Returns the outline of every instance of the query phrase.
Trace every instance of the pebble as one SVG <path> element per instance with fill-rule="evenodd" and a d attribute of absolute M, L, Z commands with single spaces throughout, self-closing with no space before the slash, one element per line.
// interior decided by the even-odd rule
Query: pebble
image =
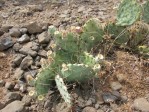
<path fill-rule="evenodd" d="M 135 110 L 137 110 L 143 112 L 149 112 L 149 102 L 144 98 L 137 98 L 139 99 L 135 99 L 134 102 L 133 106 Z"/>
<path fill-rule="evenodd" d="M 9 34 L 13 37 L 20 37 L 21 36 L 21 32 L 20 32 L 19 28 L 11 28 L 13 29 L 9 29 Z"/>
<path fill-rule="evenodd" d="M 39 23 L 35 22 L 30 22 L 30 24 L 29 22 L 27 26 L 26 24 L 26 27 L 29 33 L 32 34 L 41 33 L 42 31 L 42 27 L 37 24 Z"/>
<path fill-rule="evenodd" d="M 22 35 L 18 40 L 18 42 L 22 44 L 23 43 L 29 42 L 30 41 L 30 37 L 26 34 Z"/>
<path fill-rule="evenodd" d="M 19 90 L 23 93 L 27 92 L 27 88 L 25 84 L 21 84 L 20 87 L 20 89 Z"/>
<path fill-rule="evenodd" d="M 5 85 L 5 81 L 4 80 L 0 80 L 0 87 L 3 87 Z"/>
<path fill-rule="evenodd" d="M 22 61 L 20 65 L 21 69 L 24 69 L 22 70 L 29 68 L 33 63 L 33 58 L 29 55 L 25 57 Z"/>
<path fill-rule="evenodd" d="M 21 101 L 20 101 L 17 100 L 13 102 L 7 105 L 6 107 L 1 110 L 1 112 L 26 112 L 26 110 L 23 102 Z"/>
<path fill-rule="evenodd" d="M 116 96 L 109 92 L 105 92 L 105 94 L 104 92 L 102 96 L 105 103 L 115 102 L 115 101 L 119 99 L 116 97 Z"/>
<path fill-rule="evenodd" d="M 20 68 L 17 68 L 14 73 L 14 77 L 12 78 L 19 80 L 23 78 L 24 71 Z"/>
<path fill-rule="evenodd" d="M 6 101 L 12 102 L 13 101 L 17 100 L 21 100 L 21 95 L 19 93 L 15 92 L 11 92 L 7 93 L 7 95 L 5 97 Z"/>
<path fill-rule="evenodd" d="M 38 55 L 41 57 L 46 58 L 47 56 L 47 51 L 43 50 L 39 50 L 41 51 L 38 51 Z"/>
<path fill-rule="evenodd" d="M 14 88 L 15 84 L 12 82 L 6 82 L 5 84 L 5 88 L 9 90 L 12 90 Z"/>
<path fill-rule="evenodd" d="M 81 111 L 84 112 L 97 112 L 97 110 L 95 108 L 91 107 L 86 107 Z"/>
<path fill-rule="evenodd" d="M 23 46 L 18 43 L 15 43 L 13 47 L 14 51 L 17 51 L 18 52 L 22 47 Z"/>
<path fill-rule="evenodd" d="M 13 46 L 14 43 L 10 37 L 5 37 L 7 38 L 2 38 L 0 41 L 0 51 L 3 51 Z"/>
<path fill-rule="evenodd" d="M 14 87 L 14 90 L 17 91 L 20 89 L 20 85 L 18 84 L 17 83 Z"/>
<path fill-rule="evenodd" d="M 27 28 L 20 28 L 21 35 L 22 34 L 26 34 L 27 32 Z"/>
<path fill-rule="evenodd" d="M 12 62 L 14 64 L 16 65 L 14 66 L 19 66 L 21 64 L 23 57 L 26 57 L 24 55 L 20 54 L 18 54 L 18 56 L 17 54 Z"/>
<path fill-rule="evenodd" d="M 112 89 L 116 91 L 121 89 L 122 87 L 122 85 L 118 82 L 112 82 L 110 85 Z"/>
<path fill-rule="evenodd" d="M 30 96 L 26 95 L 24 95 L 24 98 L 23 96 L 22 101 L 25 105 L 26 106 L 30 106 L 31 104 L 32 98 Z"/>
<path fill-rule="evenodd" d="M 49 43 L 50 39 L 50 35 L 49 37 L 47 32 L 44 32 L 38 35 L 38 39 L 40 44 L 44 44 Z"/>

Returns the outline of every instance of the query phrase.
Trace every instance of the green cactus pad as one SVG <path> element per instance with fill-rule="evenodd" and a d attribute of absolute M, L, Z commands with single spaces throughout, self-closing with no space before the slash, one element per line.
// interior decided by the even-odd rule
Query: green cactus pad
<path fill-rule="evenodd" d="M 106 32 L 111 35 L 113 39 L 117 39 L 115 41 L 116 44 L 124 44 L 128 42 L 129 40 L 129 33 L 127 29 L 125 28 L 127 27 L 122 26 L 118 26 L 114 23 L 108 23 L 105 28 L 105 32 Z"/>
<path fill-rule="evenodd" d="M 54 80 L 54 75 L 56 74 L 53 74 L 52 70 L 47 67 L 48 68 L 46 68 L 42 70 L 40 70 L 42 71 L 37 74 L 37 77 L 35 81 L 35 89 L 37 93 L 37 95 L 43 95 L 47 93 L 50 88 L 52 83 Z"/>
<path fill-rule="evenodd" d="M 95 75 L 95 73 L 92 68 L 87 66 L 88 65 L 80 64 L 66 64 L 68 65 L 64 65 L 66 66 L 62 68 L 61 72 L 61 76 L 65 79 L 67 80 L 65 81 L 72 82 L 84 82 L 94 77 Z"/>
<path fill-rule="evenodd" d="M 68 105 L 69 106 L 73 105 L 72 104 L 72 102 L 70 94 L 68 93 L 66 85 L 64 83 L 63 79 L 58 75 L 56 75 L 55 80 L 57 87 L 61 95 L 64 100 Z"/>
<path fill-rule="evenodd" d="M 118 9 L 117 14 L 117 25 L 122 26 L 126 26 L 131 25 L 139 19 L 141 11 L 140 5 L 137 3 L 137 0 L 123 0 Z"/>
<path fill-rule="evenodd" d="M 57 31 L 56 27 L 52 25 L 48 27 L 48 31 L 53 38 L 55 31 Z"/>
<path fill-rule="evenodd" d="M 92 49 L 101 42 L 102 42 L 103 38 L 104 32 L 101 25 L 99 20 L 95 18 L 93 19 L 91 19 L 87 21 L 83 27 L 83 32 L 81 36 L 81 42 L 80 44 L 82 45 L 80 45 L 82 49 L 87 50 L 89 53 L 91 50 Z"/>
<path fill-rule="evenodd" d="M 149 1 L 147 1 L 143 6 L 143 10 L 142 19 L 144 22 L 149 23 Z"/>

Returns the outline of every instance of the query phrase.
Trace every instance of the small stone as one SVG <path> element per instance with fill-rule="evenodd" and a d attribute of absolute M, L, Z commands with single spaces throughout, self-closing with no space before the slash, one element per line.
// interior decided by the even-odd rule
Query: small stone
<path fill-rule="evenodd" d="M 21 95 L 19 93 L 15 92 L 11 92 L 7 93 L 7 95 L 5 97 L 6 101 L 9 102 L 7 101 L 11 102 L 15 100 L 21 100 Z"/>
<path fill-rule="evenodd" d="M 93 101 L 89 99 L 86 103 L 85 106 L 90 106 L 94 103 L 91 102 Z"/>
<path fill-rule="evenodd" d="M 13 37 L 20 37 L 21 36 L 21 32 L 20 32 L 19 28 L 11 28 L 13 29 L 9 29 L 9 34 Z"/>
<path fill-rule="evenodd" d="M 27 32 L 27 28 L 21 28 L 20 31 L 22 34 L 26 34 Z"/>
<path fill-rule="evenodd" d="M 3 87 L 5 85 L 5 81 L 4 80 L 0 80 L 0 87 Z"/>
<path fill-rule="evenodd" d="M 4 108 L 0 111 L 2 112 L 26 112 L 24 105 L 25 104 L 21 101 L 15 101 L 9 104 Z"/>
<path fill-rule="evenodd" d="M 48 108 L 50 106 L 51 102 L 50 100 L 47 100 L 44 105 L 44 108 Z"/>
<path fill-rule="evenodd" d="M 47 51 L 43 50 L 40 50 L 38 53 L 38 55 L 44 58 L 48 57 L 47 56 Z"/>
<path fill-rule="evenodd" d="M 13 27 L 8 25 L 4 25 L 1 27 L 1 31 L 6 32 L 6 34 L 9 30 L 10 29 Z"/>
<path fill-rule="evenodd" d="M 121 96 L 121 101 L 125 103 L 126 103 L 128 99 L 127 96 Z"/>
<path fill-rule="evenodd" d="M 20 89 L 19 90 L 23 93 L 25 93 L 27 90 L 27 88 L 25 84 L 21 84 Z"/>
<path fill-rule="evenodd" d="M 98 109 L 97 112 L 105 112 L 101 109 Z"/>
<path fill-rule="evenodd" d="M 105 94 L 104 92 L 102 96 L 105 103 L 115 102 L 115 101 L 119 99 L 114 95 L 109 92 L 105 92 Z"/>
<path fill-rule="evenodd" d="M 77 101 L 79 107 L 83 108 L 84 106 L 85 108 L 85 102 L 80 96 Z"/>
<path fill-rule="evenodd" d="M 97 110 L 95 108 L 91 107 L 86 107 L 81 111 L 84 112 L 97 112 Z"/>
<path fill-rule="evenodd" d="M 13 61 L 12 63 L 13 63 L 17 66 L 19 66 L 22 61 L 22 60 L 24 56 L 25 55 L 19 54 L 17 55 L 16 56 Z"/>
<path fill-rule="evenodd" d="M 14 87 L 14 90 L 17 91 L 20 89 L 20 85 L 18 84 L 17 83 Z"/>
<path fill-rule="evenodd" d="M 26 34 L 25 34 L 21 36 L 18 40 L 19 43 L 25 43 L 30 41 L 30 37 Z"/>
<path fill-rule="evenodd" d="M 22 47 L 23 46 L 18 43 L 15 43 L 13 47 L 14 50 L 18 52 Z"/>
<path fill-rule="evenodd" d="M 29 11 L 32 12 L 39 12 L 43 11 L 43 6 L 41 5 L 29 5 Z"/>
<path fill-rule="evenodd" d="M 23 70 L 29 68 L 33 63 L 33 58 L 32 57 L 28 55 L 28 56 L 23 59 L 20 66 L 22 70 L 23 68 Z"/>
<path fill-rule="evenodd" d="M 9 90 L 12 90 L 14 87 L 14 83 L 10 82 L 6 82 L 5 84 L 5 88 Z"/>
<path fill-rule="evenodd" d="M 38 39 L 40 44 L 44 44 L 49 43 L 50 39 L 50 35 L 49 37 L 47 32 L 44 32 L 38 35 Z"/>
<path fill-rule="evenodd" d="M 117 90 L 116 91 L 121 89 L 122 87 L 122 85 L 118 82 L 112 82 L 110 85 L 113 90 Z"/>
<path fill-rule="evenodd" d="M 96 104 L 95 105 L 95 109 L 99 109 L 100 105 L 98 103 Z"/>
<path fill-rule="evenodd" d="M 117 74 L 116 76 L 119 82 L 124 82 L 126 80 L 126 76 L 123 74 Z"/>
<path fill-rule="evenodd" d="M 146 83 L 149 84 L 149 77 L 146 78 Z"/>
<path fill-rule="evenodd" d="M 84 11 L 85 11 L 85 6 L 82 6 L 78 8 L 78 13 L 80 13 Z"/>
<path fill-rule="evenodd" d="M 134 105 L 134 109 L 142 112 L 149 112 L 149 102 L 144 98 L 137 98 L 139 99 L 135 99 L 134 102 L 133 107 Z"/>
<path fill-rule="evenodd" d="M 2 38 L 0 41 L 0 51 L 6 50 L 7 49 L 13 46 L 14 43 L 11 38 L 5 37 L 7 38 Z"/>
<path fill-rule="evenodd" d="M 26 26 L 27 29 L 30 34 L 32 34 L 41 33 L 42 31 L 42 27 L 39 26 L 37 22 L 32 22 L 27 25 Z"/>
<path fill-rule="evenodd" d="M 17 68 L 15 71 L 14 75 L 14 79 L 15 79 L 19 80 L 23 78 L 23 74 L 24 72 L 21 68 Z"/>
<path fill-rule="evenodd" d="M 26 105 L 24 106 L 30 106 L 31 104 L 32 98 L 30 96 L 26 95 L 22 98 L 22 102 Z"/>

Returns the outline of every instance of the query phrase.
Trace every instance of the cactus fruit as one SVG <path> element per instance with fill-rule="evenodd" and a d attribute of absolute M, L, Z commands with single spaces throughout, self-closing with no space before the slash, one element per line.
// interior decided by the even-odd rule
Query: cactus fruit
<path fill-rule="evenodd" d="M 68 93 L 66 85 L 64 83 L 63 79 L 58 75 L 56 75 L 55 80 L 57 87 L 62 97 L 67 104 L 68 106 L 72 106 L 72 100 L 70 94 Z"/>
<path fill-rule="evenodd" d="M 61 72 L 61 76 L 65 79 L 67 80 L 65 81 L 72 82 L 81 82 L 79 83 L 84 82 L 94 77 L 95 75 L 95 73 L 92 68 L 87 65 L 81 64 L 65 64 L 67 65 L 63 65 Z"/>
<path fill-rule="evenodd" d="M 142 20 L 147 23 L 149 23 L 149 1 L 147 1 L 143 6 L 143 7 Z"/>
<path fill-rule="evenodd" d="M 83 27 L 83 33 L 81 35 L 81 42 L 80 44 L 82 45 L 80 45 L 82 49 L 86 50 L 86 51 L 90 52 L 92 48 L 93 48 L 101 42 L 102 42 L 103 38 L 104 32 L 101 25 L 99 20 L 94 18 L 95 19 L 91 19 L 87 21 Z"/>
<path fill-rule="evenodd" d="M 117 13 L 117 25 L 122 26 L 126 26 L 131 25 L 139 19 L 141 13 L 141 9 L 139 3 L 138 5 L 137 0 L 123 0 L 121 4 L 119 6 Z"/>

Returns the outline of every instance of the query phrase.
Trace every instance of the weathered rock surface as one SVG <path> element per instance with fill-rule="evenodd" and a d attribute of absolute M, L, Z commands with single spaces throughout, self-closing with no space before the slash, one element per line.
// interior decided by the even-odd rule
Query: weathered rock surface
<path fill-rule="evenodd" d="M 9 34 L 13 37 L 20 37 L 21 36 L 21 32 L 20 32 L 19 28 L 11 28 L 13 29 L 9 29 Z"/>
<path fill-rule="evenodd" d="M 35 22 L 32 22 L 27 25 L 26 26 L 27 29 L 30 34 L 41 33 L 42 31 L 42 27 L 37 24 L 39 23 Z"/>
<path fill-rule="evenodd" d="M 135 99 L 134 102 L 133 107 L 134 105 L 134 109 L 142 112 L 149 112 L 149 102 L 144 98 L 137 98 L 139 99 Z"/>
<path fill-rule="evenodd" d="M 25 109 L 24 103 L 21 101 L 15 101 L 9 104 L 4 108 L 0 111 L 1 112 L 27 112 Z"/>
<path fill-rule="evenodd" d="M 19 43 L 25 43 L 30 41 L 30 37 L 26 34 L 25 34 L 21 36 L 18 40 Z"/>
<path fill-rule="evenodd" d="M 112 82 L 110 85 L 112 89 L 116 91 L 116 90 L 120 90 L 122 87 L 122 85 L 118 82 Z"/>
<path fill-rule="evenodd" d="M 0 41 L 0 51 L 6 50 L 7 49 L 13 46 L 14 43 L 11 38 L 5 37 L 7 38 L 2 38 Z"/>
<path fill-rule="evenodd" d="M 28 68 L 32 65 L 33 61 L 33 58 L 29 55 L 23 59 L 20 65 L 21 69 L 23 69 L 23 70 Z"/>
<path fill-rule="evenodd" d="M 47 32 L 44 32 L 42 33 L 39 35 L 38 34 L 38 39 L 40 44 L 44 44 L 49 43 L 50 39 L 50 35 L 49 37 Z"/>

